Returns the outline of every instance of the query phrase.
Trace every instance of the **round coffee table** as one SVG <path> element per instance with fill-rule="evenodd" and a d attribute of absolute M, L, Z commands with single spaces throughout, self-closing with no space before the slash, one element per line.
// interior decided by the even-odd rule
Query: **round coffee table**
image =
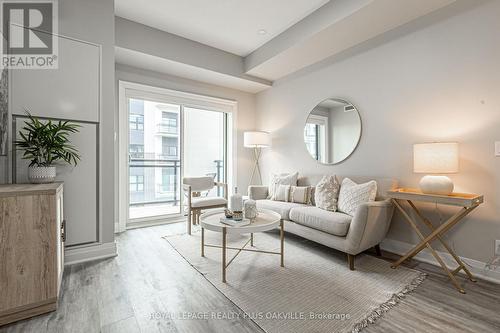
<path fill-rule="evenodd" d="M 220 222 L 220 218 L 224 216 L 224 210 L 219 209 L 205 212 L 200 216 L 201 236 L 201 256 L 204 257 L 204 253 L 205 247 L 222 248 L 222 282 L 226 283 L 226 269 L 241 251 L 255 252 L 280 255 L 281 259 L 281 267 L 284 267 L 284 235 L 283 222 L 280 215 L 272 211 L 263 209 L 258 211 L 258 215 L 249 225 L 241 226 L 234 226 L 226 225 Z M 253 248 L 254 233 L 271 230 L 279 226 L 280 228 L 280 252 L 276 252 L 253 249 L 247 249 L 246 247 L 249 243 Z M 227 233 L 236 234 L 250 234 L 250 238 L 241 248 L 227 247 Z M 222 233 L 222 245 L 205 244 L 204 235 L 205 229 L 216 232 Z M 226 253 L 227 249 L 237 250 L 237 253 L 226 263 Z"/>

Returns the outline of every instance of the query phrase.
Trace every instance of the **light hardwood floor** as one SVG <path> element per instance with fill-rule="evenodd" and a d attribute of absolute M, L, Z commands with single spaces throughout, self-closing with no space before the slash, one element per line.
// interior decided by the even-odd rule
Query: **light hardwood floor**
<path fill-rule="evenodd" d="M 58 311 L 0 328 L 0 333 L 13 332 L 180 332 L 264 332 L 250 320 L 236 318 L 224 320 L 190 320 L 178 318 L 169 318 L 170 313 L 215 311 L 223 313 L 238 313 L 239 309 L 184 260 L 161 236 L 184 232 L 186 224 L 182 223 L 127 231 L 117 237 L 119 257 L 66 267 L 63 282 L 63 291 Z M 427 272 L 429 276 L 420 287 L 374 324 L 366 328 L 363 332 L 500 332 L 500 286 L 489 282 L 466 283 L 467 295 L 462 295 L 457 292 L 438 268 L 426 264 L 411 262 L 414 268 Z M 321 248 L 335 256 L 345 256 L 339 252 L 308 241 L 313 246 Z M 286 242 L 305 242 L 303 239 L 287 234 Z"/>

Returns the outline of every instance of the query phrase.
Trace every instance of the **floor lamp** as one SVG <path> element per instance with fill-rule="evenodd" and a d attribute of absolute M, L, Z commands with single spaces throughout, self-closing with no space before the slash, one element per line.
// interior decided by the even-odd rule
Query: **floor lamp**
<path fill-rule="evenodd" d="M 257 131 L 248 131 L 244 133 L 244 146 L 248 148 L 254 148 L 254 163 L 249 185 L 251 185 L 253 181 L 255 174 L 258 174 L 259 184 L 262 184 L 262 180 L 260 168 L 259 163 L 261 152 L 261 148 L 270 147 L 271 140 L 269 132 Z"/>

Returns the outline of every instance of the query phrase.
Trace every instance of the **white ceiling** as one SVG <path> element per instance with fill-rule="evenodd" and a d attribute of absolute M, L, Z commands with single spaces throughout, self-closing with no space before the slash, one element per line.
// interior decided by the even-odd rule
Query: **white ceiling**
<path fill-rule="evenodd" d="M 379 37 L 378 41 L 370 47 L 392 39 L 396 35 L 387 33 L 400 28 L 404 34 L 408 23 L 423 18 L 418 26 L 422 27 L 429 22 L 424 16 L 447 7 L 461 7 L 460 3 L 471 0 L 269 0 L 115 0 L 115 46 L 117 63 L 254 93 L 272 86 L 272 82 L 333 57 L 345 51 Z M 264 35 L 258 33 L 259 29 L 264 29 L 268 32 Z M 456 10 L 451 8 L 450 14 Z"/>
<path fill-rule="evenodd" d="M 308 15 L 330 0 L 163 0 L 150 0 L 146 1 L 128 0 L 115 0 L 115 15 L 162 30 L 229 52 L 242 56 L 246 56 Z M 257 32 L 262 28 L 268 32 L 264 36 Z"/>
<path fill-rule="evenodd" d="M 277 80 L 308 66 L 312 65 L 346 50 L 404 25 L 423 16 L 453 3 L 458 0 L 336 0 L 330 2 L 318 11 L 279 36 L 246 58 L 246 73 L 253 76 L 273 81 Z M 302 29 L 311 30 L 310 25 L 318 25 L 320 21 L 315 14 L 322 14 L 330 19 L 328 27 L 324 27 L 305 38 L 296 33 Z M 251 59 L 260 53 L 268 54 L 252 65 L 249 65 Z M 270 52 L 273 48 L 278 51 Z"/>

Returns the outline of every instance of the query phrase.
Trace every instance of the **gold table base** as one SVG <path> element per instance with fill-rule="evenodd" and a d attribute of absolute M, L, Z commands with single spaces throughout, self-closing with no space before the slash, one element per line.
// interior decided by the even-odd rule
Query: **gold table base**
<path fill-rule="evenodd" d="M 266 251 L 265 250 L 247 249 L 246 247 L 249 243 L 252 247 L 254 244 L 254 236 L 252 232 L 249 238 L 246 242 L 242 247 L 233 247 L 227 246 L 227 227 L 223 227 L 222 232 L 222 244 L 220 247 L 219 245 L 205 244 L 205 231 L 203 227 L 201 229 L 201 256 L 204 257 L 205 255 L 205 247 L 220 248 L 222 249 L 222 282 L 226 283 L 226 269 L 233 261 L 242 251 L 262 253 L 267 254 L 271 254 L 280 255 L 280 266 L 284 268 L 284 223 L 282 219 L 280 222 L 280 252 Z M 237 250 L 237 252 L 226 264 L 226 254 L 228 249 Z"/>
<path fill-rule="evenodd" d="M 410 259 L 416 255 L 425 248 L 428 248 L 431 253 L 446 273 L 455 287 L 460 293 L 465 294 L 465 291 L 458 282 L 455 275 L 462 270 L 465 272 L 469 280 L 473 282 L 477 281 L 462 261 L 459 256 L 458 257 L 447 243 L 443 240 L 442 235 L 455 225 L 478 206 L 478 204 L 467 207 L 462 207 L 459 211 L 438 227 L 435 228 L 431 221 L 424 217 L 422 214 L 411 200 L 405 200 L 410 206 L 412 210 L 419 219 L 422 222 L 429 228 L 431 232 L 428 236 L 424 236 L 422 232 L 418 228 L 417 224 L 404 209 L 399 201 L 393 198 L 392 201 L 396 207 L 402 214 L 405 220 L 415 231 L 421 240 L 421 242 L 399 259 L 391 265 L 391 268 L 395 268 L 408 259 Z M 443 245 L 446 250 L 454 259 L 459 266 L 455 269 L 450 271 L 444 262 L 434 249 L 431 247 L 430 243 L 437 239 Z"/>

